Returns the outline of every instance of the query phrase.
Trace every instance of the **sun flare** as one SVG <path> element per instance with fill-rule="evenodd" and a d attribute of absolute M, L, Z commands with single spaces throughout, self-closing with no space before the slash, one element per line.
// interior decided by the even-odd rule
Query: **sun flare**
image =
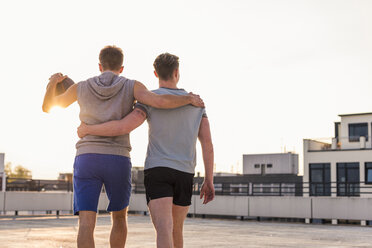
<path fill-rule="evenodd" d="M 59 106 L 54 106 L 50 109 L 49 113 L 54 115 L 57 114 L 61 113 L 62 110 L 63 112 L 63 108 Z"/>

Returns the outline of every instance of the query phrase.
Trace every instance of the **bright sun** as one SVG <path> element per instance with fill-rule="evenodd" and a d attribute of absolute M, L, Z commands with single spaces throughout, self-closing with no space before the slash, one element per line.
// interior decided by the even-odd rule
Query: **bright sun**
<path fill-rule="evenodd" d="M 62 113 L 60 112 L 64 109 L 62 107 L 58 106 L 54 106 L 50 109 L 49 113 L 54 115 L 55 114 Z"/>

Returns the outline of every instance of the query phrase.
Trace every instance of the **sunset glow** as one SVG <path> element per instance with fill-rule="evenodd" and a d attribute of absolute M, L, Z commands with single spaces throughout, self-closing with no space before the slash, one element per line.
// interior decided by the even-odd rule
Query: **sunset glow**
<path fill-rule="evenodd" d="M 242 172 L 242 154 L 293 151 L 300 154 L 300 173 L 302 160 L 302 139 L 309 137 L 331 137 L 338 114 L 349 113 L 371 112 L 372 73 L 372 28 L 372 1 L 289 1 L 229 1 L 225 0 L 189 1 L 105 1 L 89 1 L 89 12 L 86 3 L 77 1 L 49 2 L 38 0 L 32 1 L 5 1 L 0 8 L 0 21 L 8 24 L 3 26 L 1 46 L 0 45 L 2 76 L 0 104 L 2 119 L 0 133 L 0 152 L 6 153 L 5 160 L 29 168 L 35 178 L 56 178 L 59 172 L 71 172 L 75 153 L 76 129 L 80 122 L 78 116 L 79 108 L 76 103 L 64 110 L 56 107 L 47 115 L 40 110 L 48 79 L 55 72 L 66 74 L 76 82 L 98 75 L 98 52 L 106 45 L 116 44 L 124 50 L 124 76 L 143 82 L 150 90 L 158 87 L 152 65 L 156 56 L 163 52 L 170 52 L 180 57 L 180 80 L 179 87 L 202 96 L 210 122 L 215 152 L 216 171 Z M 143 166 L 147 145 L 147 123 L 131 134 L 133 166 Z M 198 144 L 197 171 L 203 171 L 202 155 Z"/>

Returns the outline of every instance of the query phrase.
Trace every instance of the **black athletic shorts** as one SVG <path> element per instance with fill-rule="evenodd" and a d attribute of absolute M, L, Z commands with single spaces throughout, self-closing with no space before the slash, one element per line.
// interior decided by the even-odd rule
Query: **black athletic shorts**
<path fill-rule="evenodd" d="M 144 182 L 146 193 L 147 205 L 151 200 L 166 197 L 173 197 L 173 204 L 181 206 L 187 206 L 191 205 L 191 201 L 193 188 L 193 180 L 194 174 L 184 172 L 176 170 L 171 168 L 165 167 L 157 167 L 153 168 L 144 170 Z"/>

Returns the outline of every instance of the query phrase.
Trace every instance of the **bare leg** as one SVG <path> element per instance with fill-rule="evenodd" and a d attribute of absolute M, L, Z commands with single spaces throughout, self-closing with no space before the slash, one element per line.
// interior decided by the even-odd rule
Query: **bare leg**
<path fill-rule="evenodd" d="M 157 238 L 156 240 L 157 244 L 157 248 L 173 248 L 172 231 L 173 227 L 172 216 L 172 205 L 173 198 L 171 197 L 158 198 L 160 199 L 151 200 L 149 203 L 149 208 L 151 216 L 152 221 L 156 230 Z"/>
<path fill-rule="evenodd" d="M 125 247 L 125 245 L 127 234 L 127 212 L 128 208 L 118 211 L 112 212 L 112 227 L 110 237 L 110 247 L 113 248 L 121 248 Z"/>
<path fill-rule="evenodd" d="M 184 221 L 186 218 L 189 208 L 189 206 L 182 206 L 174 205 L 174 203 L 172 207 L 173 223 L 173 238 L 174 248 L 183 248 L 183 229 Z"/>
<path fill-rule="evenodd" d="M 94 240 L 94 230 L 96 222 L 96 212 L 90 211 L 79 211 L 79 227 L 77 241 L 77 247 L 80 248 L 93 248 L 95 247 Z"/>

